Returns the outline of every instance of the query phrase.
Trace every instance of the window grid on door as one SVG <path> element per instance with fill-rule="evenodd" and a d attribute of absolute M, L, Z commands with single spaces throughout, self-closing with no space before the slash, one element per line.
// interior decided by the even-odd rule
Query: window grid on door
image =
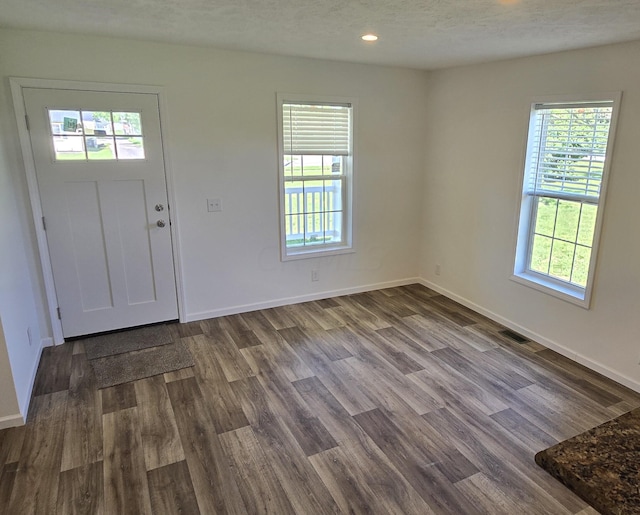
<path fill-rule="evenodd" d="M 87 110 L 77 109 L 48 109 L 48 115 L 53 146 L 54 161 L 71 161 L 140 160 L 145 158 L 144 141 L 142 126 L 141 113 L 136 112 Z"/>

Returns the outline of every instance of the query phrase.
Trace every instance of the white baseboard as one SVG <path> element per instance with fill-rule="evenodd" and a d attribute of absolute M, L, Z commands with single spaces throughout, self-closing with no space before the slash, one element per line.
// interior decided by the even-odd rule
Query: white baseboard
<path fill-rule="evenodd" d="M 23 424 L 26 422 L 31 399 L 33 390 L 35 383 L 36 376 L 42 355 L 44 347 L 53 346 L 53 338 L 43 338 L 40 343 L 40 347 L 38 351 L 38 356 L 31 371 L 30 378 L 28 394 L 22 403 L 20 407 L 21 415 L 22 413 L 21 419 L 23 420 Z"/>
<path fill-rule="evenodd" d="M 511 329 L 548 348 L 553 350 L 566 357 L 627 387 L 637 392 L 640 392 L 640 383 L 613 370 L 604 365 L 574 351 L 529 329 L 499 315 L 477 304 L 438 285 L 424 279 L 419 279 L 417 282 L 475 311 Z"/>
<path fill-rule="evenodd" d="M 24 425 L 26 420 L 20 415 L 10 415 L 8 416 L 0 417 L 0 430 Z"/>
<path fill-rule="evenodd" d="M 336 290 L 327 291 L 299 296 L 276 299 L 264 302 L 240 305 L 208 311 L 187 314 L 185 318 L 187 322 L 196 321 L 211 318 L 249 312 L 262 309 L 266 309 L 328 298 L 335 297 L 387 288 L 407 285 L 422 282 L 417 278 L 407 278 L 400 280 L 392 281 Z"/>

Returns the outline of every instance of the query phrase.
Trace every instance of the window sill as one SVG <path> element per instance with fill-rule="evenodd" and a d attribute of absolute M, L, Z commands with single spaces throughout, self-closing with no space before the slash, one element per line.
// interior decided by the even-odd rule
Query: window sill
<path fill-rule="evenodd" d="M 528 272 L 516 272 L 511 276 L 511 280 L 518 283 L 555 297 L 562 300 L 572 303 L 585 309 L 589 309 L 590 299 L 590 293 L 585 289 L 580 289 L 569 285 L 565 285 L 536 274 Z"/>
<path fill-rule="evenodd" d="M 295 249 L 282 249 L 282 262 L 311 258 L 315 258 L 319 257 L 355 253 L 354 247 L 349 246 L 342 246 L 338 247 L 325 247 L 308 249 L 310 248 L 302 248 L 299 250 Z"/>

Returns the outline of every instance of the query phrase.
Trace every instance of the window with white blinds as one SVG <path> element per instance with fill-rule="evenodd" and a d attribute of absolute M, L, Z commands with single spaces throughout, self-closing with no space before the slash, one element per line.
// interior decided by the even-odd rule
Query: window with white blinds
<path fill-rule="evenodd" d="M 529 168 L 528 193 L 533 194 L 543 194 L 560 198 L 579 199 L 596 202 L 600 194 L 613 107 L 613 102 L 603 102 L 596 104 L 563 105 L 565 106 L 538 104 L 534 106 L 534 131 L 532 136 L 536 143 L 531 150 Z"/>
<path fill-rule="evenodd" d="M 603 197 L 612 145 L 615 114 L 620 94 L 604 98 L 565 102 L 561 101 L 541 102 L 532 104 L 523 188 L 523 195 L 514 274 L 516 280 L 533 283 L 537 289 L 549 290 L 584 306 L 588 306 L 595 265 L 595 259 L 603 205 Z"/>
<path fill-rule="evenodd" d="M 350 124 L 351 104 L 315 104 L 283 103 L 283 131 L 284 153 L 291 155 L 336 155 L 345 156 L 350 154 Z"/>
<path fill-rule="evenodd" d="M 278 103 L 280 178 L 281 238 L 282 259 L 286 260 L 323 254 L 348 252 L 352 249 L 351 209 L 353 160 L 353 133 L 354 103 L 352 99 L 311 98 L 278 94 Z"/>

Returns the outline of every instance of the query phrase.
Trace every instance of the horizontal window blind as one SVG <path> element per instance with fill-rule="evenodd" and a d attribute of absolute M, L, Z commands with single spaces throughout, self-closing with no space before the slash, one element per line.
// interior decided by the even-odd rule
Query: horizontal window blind
<path fill-rule="evenodd" d="M 613 107 L 613 102 L 600 102 L 593 105 L 587 104 L 564 106 L 537 104 L 534 110 L 534 131 L 532 136 L 527 189 L 527 194 L 549 196 L 559 198 L 571 198 L 588 202 L 597 202 L 600 194 Z"/>
<path fill-rule="evenodd" d="M 299 104 L 283 102 L 283 143 L 285 155 L 349 155 L 351 151 L 350 146 L 351 104 Z"/>

